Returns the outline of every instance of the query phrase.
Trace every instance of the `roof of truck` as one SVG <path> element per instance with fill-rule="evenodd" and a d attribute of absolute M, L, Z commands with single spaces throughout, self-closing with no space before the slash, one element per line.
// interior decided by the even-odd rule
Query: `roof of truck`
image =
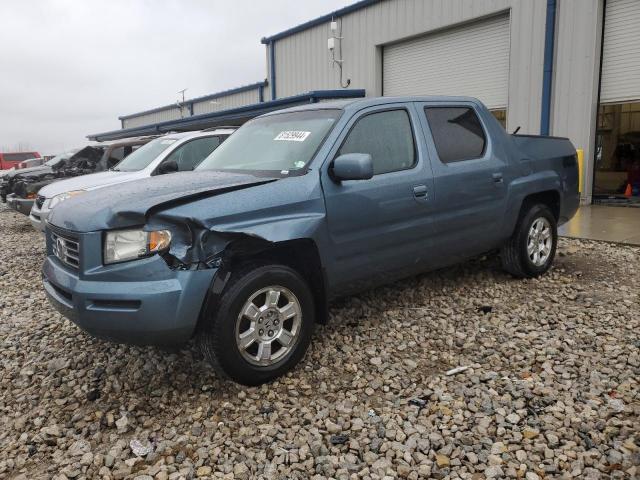
<path fill-rule="evenodd" d="M 263 116 L 266 116 L 286 112 L 326 109 L 358 110 L 366 107 L 404 102 L 447 102 L 451 103 L 464 102 L 469 102 L 481 104 L 479 100 L 473 97 L 463 96 L 407 96 L 369 97 L 313 103 L 297 106 L 268 113 Z"/>

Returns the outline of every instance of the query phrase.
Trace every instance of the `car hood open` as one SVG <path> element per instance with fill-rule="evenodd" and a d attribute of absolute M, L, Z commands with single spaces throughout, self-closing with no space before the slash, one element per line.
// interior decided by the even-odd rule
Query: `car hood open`
<path fill-rule="evenodd" d="M 208 171 L 197 171 L 168 174 L 105 187 L 68 199 L 53 209 L 49 217 L 49 222 L 55 226 L 77 232 L 86 232 L 130 227 L 144 225 L 148 217 L 151 213 L 175 206 L 197 198 L 201 198 L 275 181 L 275 178 L 268 178 L 245 174 Z"/>

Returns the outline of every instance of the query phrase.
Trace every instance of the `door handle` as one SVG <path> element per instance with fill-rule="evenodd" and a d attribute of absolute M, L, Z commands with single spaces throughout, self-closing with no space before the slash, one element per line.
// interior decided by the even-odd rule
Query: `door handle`
<path fill-rule="evenodd" d="M 496 183 L 502 183 L 503 181 L 503 175 L 501 172 L 497 172 L 492 174 L 493 181 Z"/>
<path fill-rule="evenodd" d="M 413 187 L 413 193 L 416 198 L 421 199 L 427 199 L 428 190 L 426 185 L 417 185 Z"/>

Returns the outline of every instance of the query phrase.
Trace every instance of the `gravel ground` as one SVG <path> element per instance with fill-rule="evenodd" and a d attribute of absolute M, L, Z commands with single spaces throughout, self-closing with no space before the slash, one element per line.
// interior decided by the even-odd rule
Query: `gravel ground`
<path fill-rule="evenodd" d="M 193 346 L 171 354 L 157 349 L 112 345 L 90 338 L 50 308 L 39 284 L 44 242 L 23 217 L 0 208 L 0 478 L 135 478 L 139 480 L 190 478 L 526 478 L 640 478 L 640 249 L 599 243 L 562 240 L 555 268 L 540 280 L 515 280 L 501 272 L 496 258 L 479 259 L 448 270 L 425 275 L 347 299 L 332 307 L 330 325 L 318 328 L 309 352 L 299 367 L 277 382 L 257 388 L 247 388 L 218 380 Z M 468 365 L 467 370 L 446 376 L 448 369 Z"/>

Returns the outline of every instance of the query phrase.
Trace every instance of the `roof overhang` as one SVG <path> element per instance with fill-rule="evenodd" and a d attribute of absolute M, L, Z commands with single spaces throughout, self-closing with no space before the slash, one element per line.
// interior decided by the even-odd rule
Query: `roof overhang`
<path fill-rule="evenodd" d="M 360 98 L 365 96 L 365 89 L 344 89 L 342 90 L 324 90 L 312 91 L 307 93 L 220 111 L 191 116 L 179 119 L 161 122 L 142 126 L 87 135 L 88 140 L 105 141 L 131 137 L 167 133 L 173 131 L 191 131 L 220 126 L 239 125 L 257 116 L 284 108 L 310 103 L 315 103 L 323 100 L 353 98 Z"/>
<path fill-rule="evenodd" d="M 117 118 L 120 120 L 125 120 L 138 117 L 144 115 L 178 108 L 182 105 L 186 106 L 192 104 L 197 103 L 248 91 L 263 88 L 267 85 L 267 81 L 263 81 L 252 84 L 240 86 L 235 88 L 185 100 L 184 102 L 180 102 L 130 114 L 124 115 Z"/>
<path fill-rule="evenodd" d="M 362 9 L 379 2 L 380 0 L 360 0 L 360 1 L 329 13 L 291 28 L 271 36 L 262 38 L 260 43 L 267 44 L 306 30 L 315 26 L 326 23 L 334 19 Z"/>

